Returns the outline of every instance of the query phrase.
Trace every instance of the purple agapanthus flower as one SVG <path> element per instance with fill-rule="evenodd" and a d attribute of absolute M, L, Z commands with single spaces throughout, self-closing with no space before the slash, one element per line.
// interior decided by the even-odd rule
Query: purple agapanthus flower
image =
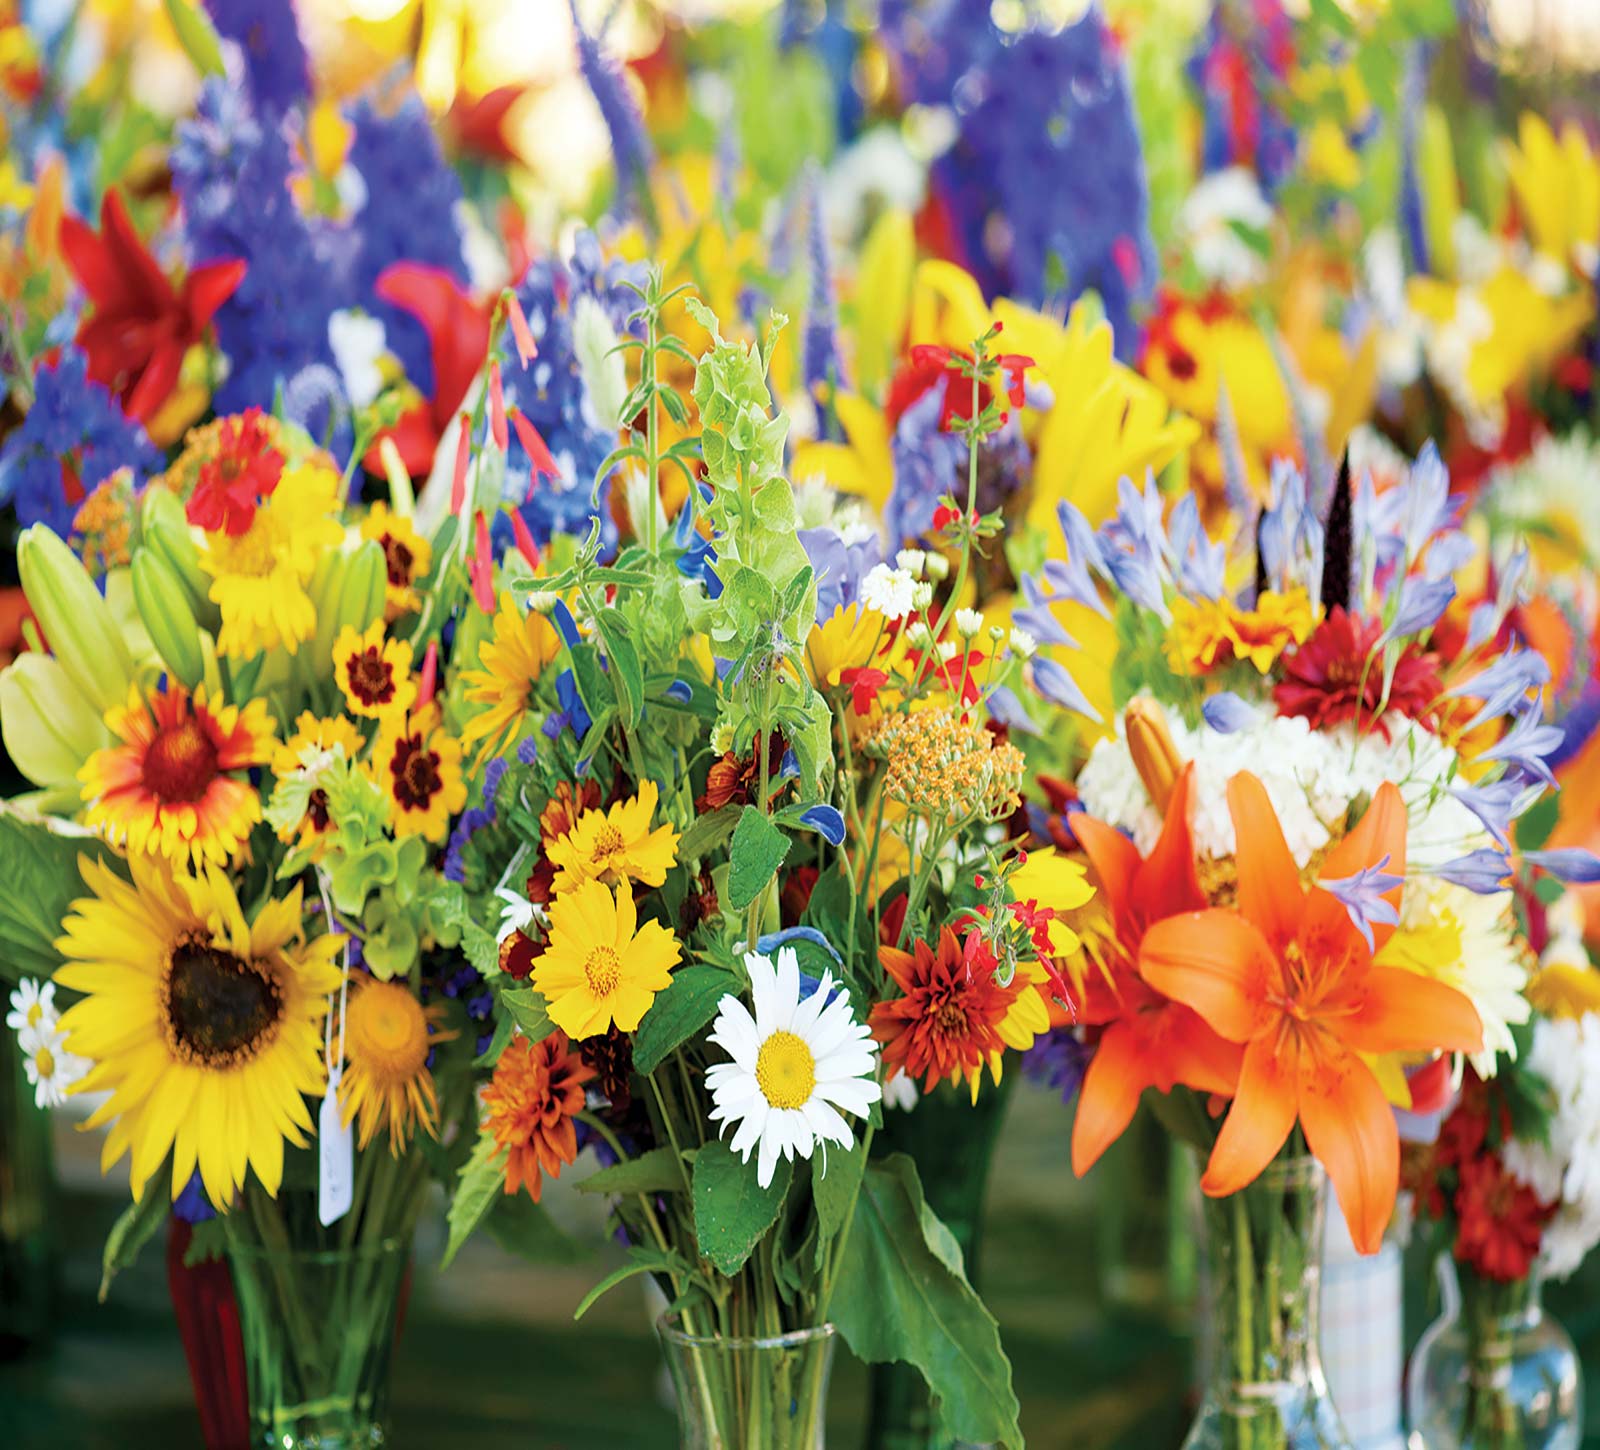
<path fill-rule="evenodd" d="M 1058 1092 L 1064 1103 L 1070 1104 L 1077 1095 L 1093 1051 L 1071 1028 L 1055 1028 L 1036 1038 L 1034 1044 L 1022 1056 L 1022 1069 L 1029 1079 Z"/>
<path fill-rule="evenodd" d="M 1398 908 L 1385 896 L 1404 884 L 1404 876 L 1385 871 L 1391 857 L 1386 853 L 1380 860 L 1348 877 L 1320 879 L 1317 884 L 1332 895 L 1344 905 L 1352 922 L 1361 933 L 1370 951 L 1375 949 L 1374 924 L 1399 925 Z"/>

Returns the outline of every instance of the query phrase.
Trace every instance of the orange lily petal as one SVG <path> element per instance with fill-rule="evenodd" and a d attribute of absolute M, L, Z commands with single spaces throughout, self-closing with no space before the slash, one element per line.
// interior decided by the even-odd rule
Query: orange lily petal
<path fill-rule="evenodd" d="M 1172 789 L 1161 834 L 1152 850 L 1134 874 L 1131 905 L 1144 924 L 1181 912 L 1197 910 L 1208 904 L 1196 876 L 1192 826 L 1194 787 L 1194 767 L 1191 761 L 1184 766 Z"/>
<path fill-rule="evenodd" d="M 1239 772 L 1229 781 L 1227 791 L 1230 813 L 1235 827 L 1238 880 L 1238 910 L 1257 927 L 1277 951 L 1296 934 L 1304 898 L 1297 866 L 1287 846 L 1274 807 L 1261 781 L 1250 772 Z"/>
<path fill-rule="evenodd" d="M 1357 991 L 1362 999 L 1359 1008 L 1339 1024 L 1339 1037 L 1355 1050 L 1375 1053 L 1438 1050 L 1471 1053 L 1482 1049 L 1482 1022 L 1470 999 L 1458 990 L 1432 978 L 1400 968 L 1373 966 L 1362 976 Z"/>
<path fill-rule="evenodd" d="M 1144 935 L 1139 952 L 1139 972 L 1145 981 L 1163 994 L 1194 1009 L 1222 1037 L 1242 1044 L 1262 1035 L 1281 1019 L 1281 1012 L 1268 1004 L 1283 989 L 1279 960 L 1256 927 L 1233 911 L 1211 909 L 1170 917 L 1153 925 Z"/>
<path fill-rule="evenodd" d="M 1148 1056 L 1140 1050 L 1136 1033 L 1128 1022 L 1111 1024 L 1099 1040 L 1080 1088 L 1071 1143 L 1073 1173 L 1081 1177 L 1126 1129 L 1134 1115 L 1142 1092 L 1150 1085 Z"/>
<path fill-rule="evenodd" d="M 1406 869 L 1406 851 L 1407 811 L 1399 790 L 1392 782 L 1385 782 L 1379 789 L 1363 818 L 1332 850 L 1323 863 L 1320 874 L 1325 879 L 1345 878 L 1374 865 L 1386 855 L 1390 859 L 1384 871 L 1403 877 Z M 1380 949 L 1394 932 L 1394 927 L 1386 923 L 1373 923 L 1376 950 Z M 1398 886 L 1384 895 L 1398 912 L 1402 888 Z"/>
<path fill-rule="evenodd" d="M 1230 1096 L 1236 1092 L 1243 1056 L 1241 1047 L 1222 1038 L 1208 1024 L 1189 1008 L 1175 1003 L 1165 1010 L 1173 1024 L 1166 1042 L 1166 1067 L 1172 1081 L 1207 1093 Z"/>
<path fill-rule="evenodd" d="M 1218 1198 L 1238 1191 L 1254 1181 L 1283 1146 L 1296 1119 L 1298 1038 L 1287 1034 L 1281 1050 L 1275 1037 L 1252 1041 L 1245 1050 L 1233 1103 L 1224 1122 L 1201 1182 L 1204 1193 Z"/>
<path fill-rule="evenodd" d="M 1137 847 L 1117 829 L 1081 813 L 1072 823 L 1072 828 L 1092 867 L 1114 923 L 1120 931 L 1129 925 L 1130 894 L 1135 874 L 1141 865 Z"/>
<path fill-rule="evenodd" d="M 1301 1062 L 1299 1099 L 1300 1119 L 1308 1147 L 1326 1167 L 1359 1253 L 1377 1253 L 1398 1192 L 1399 1153 L 1398 1132 L 1391 1109 L 1373 1072 L 1353 1053 L 1336 1050 L 1320 1054 L 1314 1062 L 1308 1054 Z"/>

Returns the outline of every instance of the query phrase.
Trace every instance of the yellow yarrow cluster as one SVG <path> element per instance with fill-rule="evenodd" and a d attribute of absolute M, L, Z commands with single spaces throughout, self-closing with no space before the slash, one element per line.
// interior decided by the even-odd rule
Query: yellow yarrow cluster
<path fill-rule="evenodd" d="M 872 730 L 864 745 L 867 754 L 886 761 L 885 791 L 889 799 L 905 806 L 913 814 L 953 824 L 975 819 L 997 820 L 1017 809 L 1025 763 L 1021 752 L 1008 742 L 1000 742 L 979 722 L 955 709 L 934 709 L 906 715 L 888 715 Z"/>

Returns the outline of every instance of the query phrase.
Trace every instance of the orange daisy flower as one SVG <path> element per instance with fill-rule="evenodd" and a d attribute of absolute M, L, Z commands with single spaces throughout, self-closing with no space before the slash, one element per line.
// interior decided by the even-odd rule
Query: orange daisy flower
<path fill-rule="evenodd" d="M 263 813 L 259 795 L 249 783 L 231 774 L 270 761 L 274 748 L 274 728 L 263 701 L 253 700 L 243 707 L 213 707 L 202 684 L 192 696 L 183 686 L 171 682 L 147 701 L 134 686 L 127 705 L 107 711 L 104 722 L 121 743 L 94 752 L 79 772 L 88 825 L 131 853 L 157 853 L 177 865 L 226 862 L 235 857 Z"/>
<path fill-rule="evenodd" d="M 980 933 L 970 930 L 963 942 L 949 926 L 940 930 L 937 953 L 924 941 L 913 942 L 913 952 L 880 946 L 879 960 L 903 995 L 875 1005 L 868 1020 L 874 1037 L 882 1046 L 889 1079 L 901 1072 L 922 1080 L 925 1091 L 941 1080 L 966 1081 L 975 1093 L 984 1065 L 989 1065 L 997 1078 L 1006 1041 L 1005 1022 L 1023 991 L 1037 994 L 1032 980 L 1019 970 L 1007 987 L 996 982 L 996 960 Z"/>
<path fill-rule="evenodd" d="M 585 1104 L 584 1086 L 596 1073 L 569 1050 L 568 1038 L 558 1030 L 536 1044 L 520 1034 L 506 1046 L 481 1097 L 486 1115 L 483 1128 L 506 1153 L 505 1190 L 508 1195 L 525 1186 L 536 1203 L 542 1192 L 542 1174 L 559 1177 L 562 1166 L 572 1164 L 578 1152 L 573 1118 Z"/>

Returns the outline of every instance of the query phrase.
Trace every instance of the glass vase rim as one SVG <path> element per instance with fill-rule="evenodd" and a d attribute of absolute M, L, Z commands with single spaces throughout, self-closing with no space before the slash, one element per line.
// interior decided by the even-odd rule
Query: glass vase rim
<path fill-rule="evenodd" d="M 239 1256 L 253 1260 L 290 1259 L 310 1265 L 347 1263 L 353 1260 L 376 1260 L 410 1252 L 412 1241 L 411 1235 L 391 1235 L 370 1243 L 356 1243 L 341 1247 L 302 1247 L 291 1243 L 286 1246 L 271 1246 L 255 1241 L 242 1241 L 230 1237 L 226 1245 L 226 1252 L 230 1257 Z"/>
<path fill-rule="evenodd" d="M 812 1327 L 789 1331 L 775 1336 L 727 1336 L 719 1334 L 692 1334 L 679 1327 L 680 1313 L 668 1312 L 658 1317 L 655 1328 L 664 1342 L 673 1346 L 691 1349 L 718 1349 L 726 1351 L 767 1350 L 791 1350 L 829 1342 L 837 1336 L 837 1328 L 831 1321 Z"/>
<path fill-rule="evenodd" d="M 1326 1168 L 1317 1156 L 1309 1151 L 1291 1152 L 1280 1150 L 1279 1154 L 1270 1160 L 1257 1176 L 1230 1194 L 1206 1195 L 1214 1201 L 1222 1201 L 1241 1193 L 1247 1193 L 1259 1187 L 1269 1188 L 1314 1187 L 1326 1182 L 1327 1176 Z M 1195 1150 L 1204 1164 L 1212 1150 L 1212 1145 L 1196 1146 Z"/>

